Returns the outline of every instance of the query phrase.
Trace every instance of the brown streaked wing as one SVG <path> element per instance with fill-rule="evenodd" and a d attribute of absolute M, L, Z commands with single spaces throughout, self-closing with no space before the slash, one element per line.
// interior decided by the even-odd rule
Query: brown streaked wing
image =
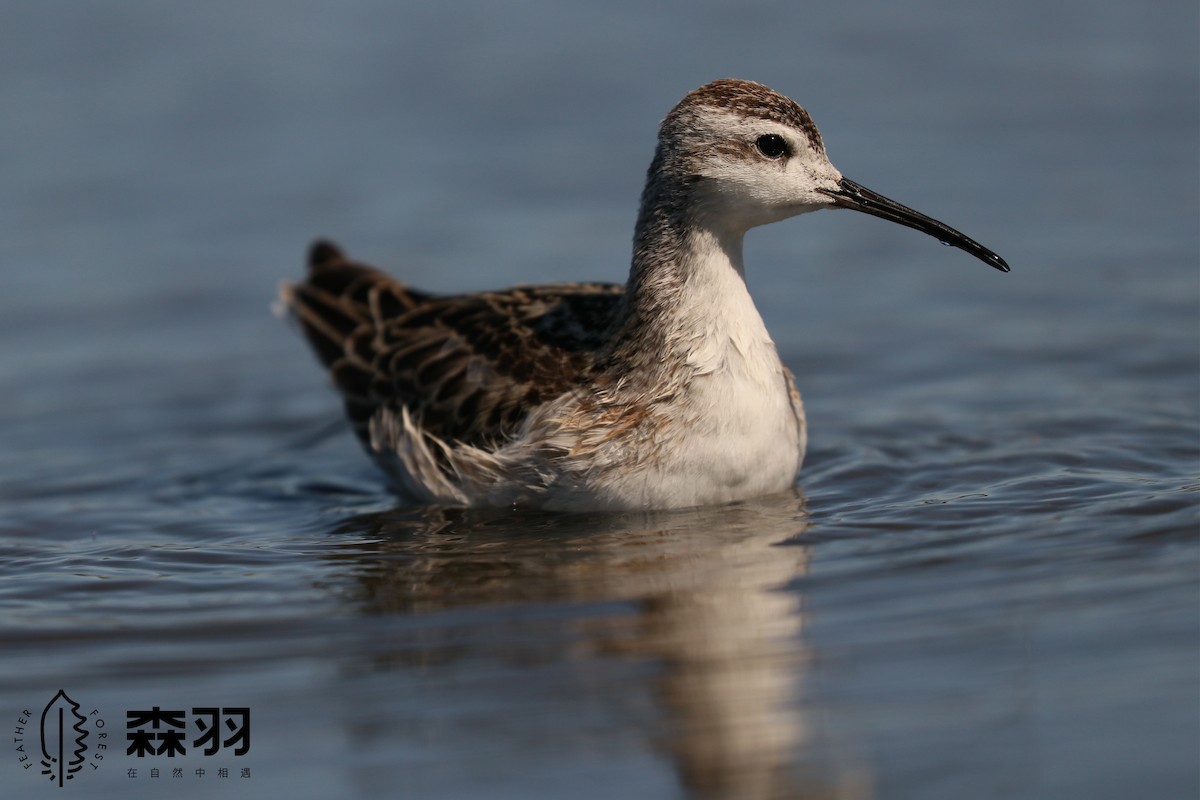
<path fill-rule="evenodd" d="M 430 299 L 415 310 L 383 323 L 378 332 L 383 344 L 374 363 L 375 395 L 396 411 L 402 405 L 418 415 L 424 428 L 439 437 L 479 445 L 492 444 L 514 433 L 529 407 L 545 402 L 579 385 L 589 371 L 603 342 L 602 335 L 624 289 L 619 285 L 586 284 L 518 288 L 495 292 Z"/>
<path fill-rule="evenodd" d="M 347 412 L 361 440 L 367 444 L 369 419 L 382 407 L 397 411 L 406 406 L 428 432 L 444 439 L 479 445 L 494 444 L 515 432 L 528 407 L 547 401 L 577 385 L 590 368 L 624 287 L 612 284 L 569 284 L 527 287 L 469 295 L 437 297 L 414 291 L 372 268 L 349 261 L 334 246 L 319 241 L 311 250 L 309 279 L 285 292 L 308 339 L 344 397 Z"/>

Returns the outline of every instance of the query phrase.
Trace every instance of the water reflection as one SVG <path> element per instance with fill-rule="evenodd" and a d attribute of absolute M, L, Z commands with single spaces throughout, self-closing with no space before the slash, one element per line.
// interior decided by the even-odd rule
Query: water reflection
<path fill-rule="evenodd" d="M 659 718 L 653 724 L 631 719 L 650 746 L 670 755 L 680 780 L 694 796 L 707 798 L 860 797 L 863 793 L 806 768 L 800 757 L 814 738 L 798 699 L 808 656 L 802 635 L 804 620 L 801 594 L 783 587 L 807 571 L 807 549 L 794 541 L 807 525 L 802 496 L 791 493 L 750 503 L 681 512 L 570 516 L 441 508 L 407 509 L 355 517 L 336 531 L 362 540 L 352 549 L 334 556 L 353 576 L 350 599 L 369 614 L 429 614 L 455 609 L 490 610 L 495 626 L 512 625 L 511 615 L 493 613 L 499 608 L 519 605 L 559 610 L 549 633 L 542 618 L 536 635 L 463 635 L 460 621 L 424 630 L 415 649 L 411 641 L 375 654 L 371 669 L 479 658 L 519 659 L 522 665 L 559 663 L 578 670 L 594 660 L 622 659 L 648 661 L 657 668 L 642 671 L 649 690 Z"/>

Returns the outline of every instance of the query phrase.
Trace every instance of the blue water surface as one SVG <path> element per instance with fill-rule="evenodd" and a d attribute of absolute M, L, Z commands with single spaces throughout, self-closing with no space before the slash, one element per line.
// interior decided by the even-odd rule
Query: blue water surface
<path fill-rule="evenodd" d="M 141 0 L 116 4 L 6 3 L 0 11 L 0 151 L 6 155 L 0 200 L 0 721 L 40 759 L 40 712 L 60 688 L 105 721 L 114 746 L 61 790 L 21 759 L 20 742 L 0 745 L 0 783 L 15 797 L 244 797 L 1065 798 L 1193 797 L 1200 793 L 1200 154 L 1200 68 L 1195 4 L 1027 2 L 973 6 L 926 0 L 894 5 L 762 3 L 417 6 L 379 2 L 162 4 Z M 750 233 L 746 256 L 752 292 L 807 401 L 812 447 L 795 492 L 733 506 L 672 513 L 567 516 L 402 506 L 356 447 L 328 385 L 297 335 L 269 311 L 279 281 L 299 277 L 305 245 L 318 234 L 430 291 L 455 292 L 541 281 L 624 279 L 638 194 L 659 119 L 688 90 L 722 75 L 760 80 L 795 98 L 813 113 L 833 161 L 848 177 L 968 232 L 1013 264 L 1006 276 L 924 236 L 856 214 L 821 212 Z M 140 758 L 125 753 L 126 711 L 153 707 L 250 707 L 251 751 Z"/>

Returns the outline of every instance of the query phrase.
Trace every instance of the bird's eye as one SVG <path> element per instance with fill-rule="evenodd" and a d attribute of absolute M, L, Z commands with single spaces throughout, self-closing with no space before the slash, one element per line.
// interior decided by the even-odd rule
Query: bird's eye
<path fill-rule="evenodd" d="M 778 159 L 788 154 L 788 147 L 786 141 L 782 136 L 775 134 L 766 134 L 757 138 L 755 145 L 758 151 L 764 156 L 770 159 Z"/>

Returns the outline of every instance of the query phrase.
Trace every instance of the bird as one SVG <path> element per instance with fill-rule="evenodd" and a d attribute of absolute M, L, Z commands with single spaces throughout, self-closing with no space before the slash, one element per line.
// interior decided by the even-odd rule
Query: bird
<path fill-rule="evenodd" d="M 661 510 L 738 502 L 787 490 L 797 482 L 808 438 L 803 404 L 792 373 L 783 363 L 747 288 L 743 259 L 743 236 L 752 228 L 820 209 L 850 209 L 914 228 L 1008 273 L 1006 260 L 960 232 L 843 177 L 829 160 L 820 134 L 806 109 L 761 83 L 722 78 L 690 91 L 663 119 L 641 196 L 626 283 L 560 283 L 442 296 L 418 290 L 348 256 L 324 238 L 309 247 L 306 279 L 281 286 L 280 302 L 304 334 L 344 400 L 347 416 L 363 446 L 390 477 L 394 490 L 410 502 L 574 512 Z"/>

